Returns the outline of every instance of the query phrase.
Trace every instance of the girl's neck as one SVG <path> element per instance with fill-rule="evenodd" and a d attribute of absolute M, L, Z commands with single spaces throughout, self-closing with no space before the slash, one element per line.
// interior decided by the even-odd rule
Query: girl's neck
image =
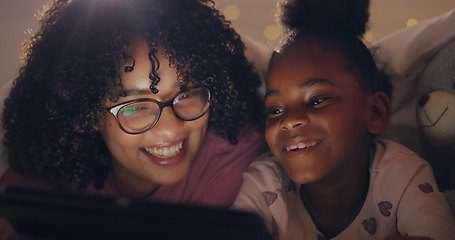
<path fill-rule="evenodd" d="M 369 181 L 368 160 L 364 165 L 357 169 L 358 171 L 351 172 L 346 174 L 347 175 L 338 181 L 334 181 L 330 184 L 325 184 L 322 187 L 320 183 L 305 184 L 301 186 L 300 192 L 302 201 L 312 218 L 316 226 L 326 237 L 331 238 L 336 236 L 349 226 L 361 210 L 367 195 L 369 186 Z"/>

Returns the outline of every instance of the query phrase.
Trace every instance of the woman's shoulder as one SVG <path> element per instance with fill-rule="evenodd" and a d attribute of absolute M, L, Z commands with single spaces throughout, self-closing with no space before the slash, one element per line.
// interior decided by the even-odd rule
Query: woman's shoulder
<path fill-rule="evenodd" d="M 235 146 L 240 144 L 252 142 L 256 142 L 260 141 L 265 143 L 264 133 L 257 127 L 250 124 L 247 124 L 241 127 L 240 128 L 237 137 L 238 143 L 236 144 L 232 144 L 228 141 L 217 135 L 213 129 L 209 129 L 207 135 L 207 139 L 211 139 L 213 140 L 218 139 L 215 141 L 222 141 L 226 144 Z"/>
<path fill-rule="evenodd" d="M 255 127 L 251 125 L 247 125 L 239 129 L 239 133 L 237 138 L 238 142 L 236 144 L 232 144 L 228 141 L 217 135 L 214 130 L 210 129 L 207 132 L 207 134 L 201 149 L 201 153 L 206 156 L 211 155 L 215 155 L 219 156 L 226 155 L 239 155 L 237 154 L 246 155 L 244 154 L 250 155 L 250 154 L 254 155 L 253 159 L 254 158 L 263 153 L 268 149 L 267 145 L 265 141 L 264 134 L 260 130 Z"/>
<path fill-rule="evenodd" d="M 51 187 L 51 185 L 42 180 L 30 178 L 16 171 L 15 171 L 9 167 L 1 177 L 0 180 L 0 187 L 11 186 L 15 186 L 27 188 L 47 188 Z"/>
<path fill-rule="evenodd" d="M 239 142 L 245 142 L 243 141 L 250 142 L 261 140 L 259 141 L 265 142 L 264 134 L 262 130 L 261 130 L 257 127 L 250 124 L 246 124 L 245 126 L 241 127 L 239 131 L 238 138 Z"/>

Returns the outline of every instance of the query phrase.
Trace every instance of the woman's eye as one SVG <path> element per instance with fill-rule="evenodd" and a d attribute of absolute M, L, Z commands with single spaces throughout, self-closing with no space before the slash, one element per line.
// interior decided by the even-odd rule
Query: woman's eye
<path fill-rule="evenodd" d="M 124 116 L 128 116 L 137 112 L 141 109 L 140 108 L 136 106 L 127 106 L 123 108 L 123 112 L 122 110 Z"/>

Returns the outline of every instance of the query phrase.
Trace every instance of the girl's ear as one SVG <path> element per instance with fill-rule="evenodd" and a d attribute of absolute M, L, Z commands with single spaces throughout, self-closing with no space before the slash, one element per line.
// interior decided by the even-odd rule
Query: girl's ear
<path fill-rule="evenodd" d="M 382 132 L 386 128 L 389 123 L 391 111 L 391 105 L 390 100 L 386 93 L 382 92 L 377 92 L 371 95 L 370 110 L 370 115 L 368 125 L 368 129 L 371 134 L 378 134 Z"/>

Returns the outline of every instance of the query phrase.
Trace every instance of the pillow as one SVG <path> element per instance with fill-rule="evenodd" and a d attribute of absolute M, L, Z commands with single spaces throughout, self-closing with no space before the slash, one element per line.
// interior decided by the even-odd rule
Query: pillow
<path fill-rule="evenodd" d="M 455 22 L 455 9 L 452 10 L 440 16 L 420 22 L 410 27 L 400 30 L 385 37 L 372 44 L 371 47 L 378 49 L 377 63 L 381 67 L 385 67 L 385 72 L 390 78 L 393 87 L 392 98 L 392 111 L 390 124 L 380 136 L 388 138 L 398 142 L 406 146 L 414 151 L 421 156 L 423 156 L 416 116 L 417 87 L 420 77 L 427 66 L 440 50 L 453 39 L 455 39 L 455 29 L 453 25 Z"/>

